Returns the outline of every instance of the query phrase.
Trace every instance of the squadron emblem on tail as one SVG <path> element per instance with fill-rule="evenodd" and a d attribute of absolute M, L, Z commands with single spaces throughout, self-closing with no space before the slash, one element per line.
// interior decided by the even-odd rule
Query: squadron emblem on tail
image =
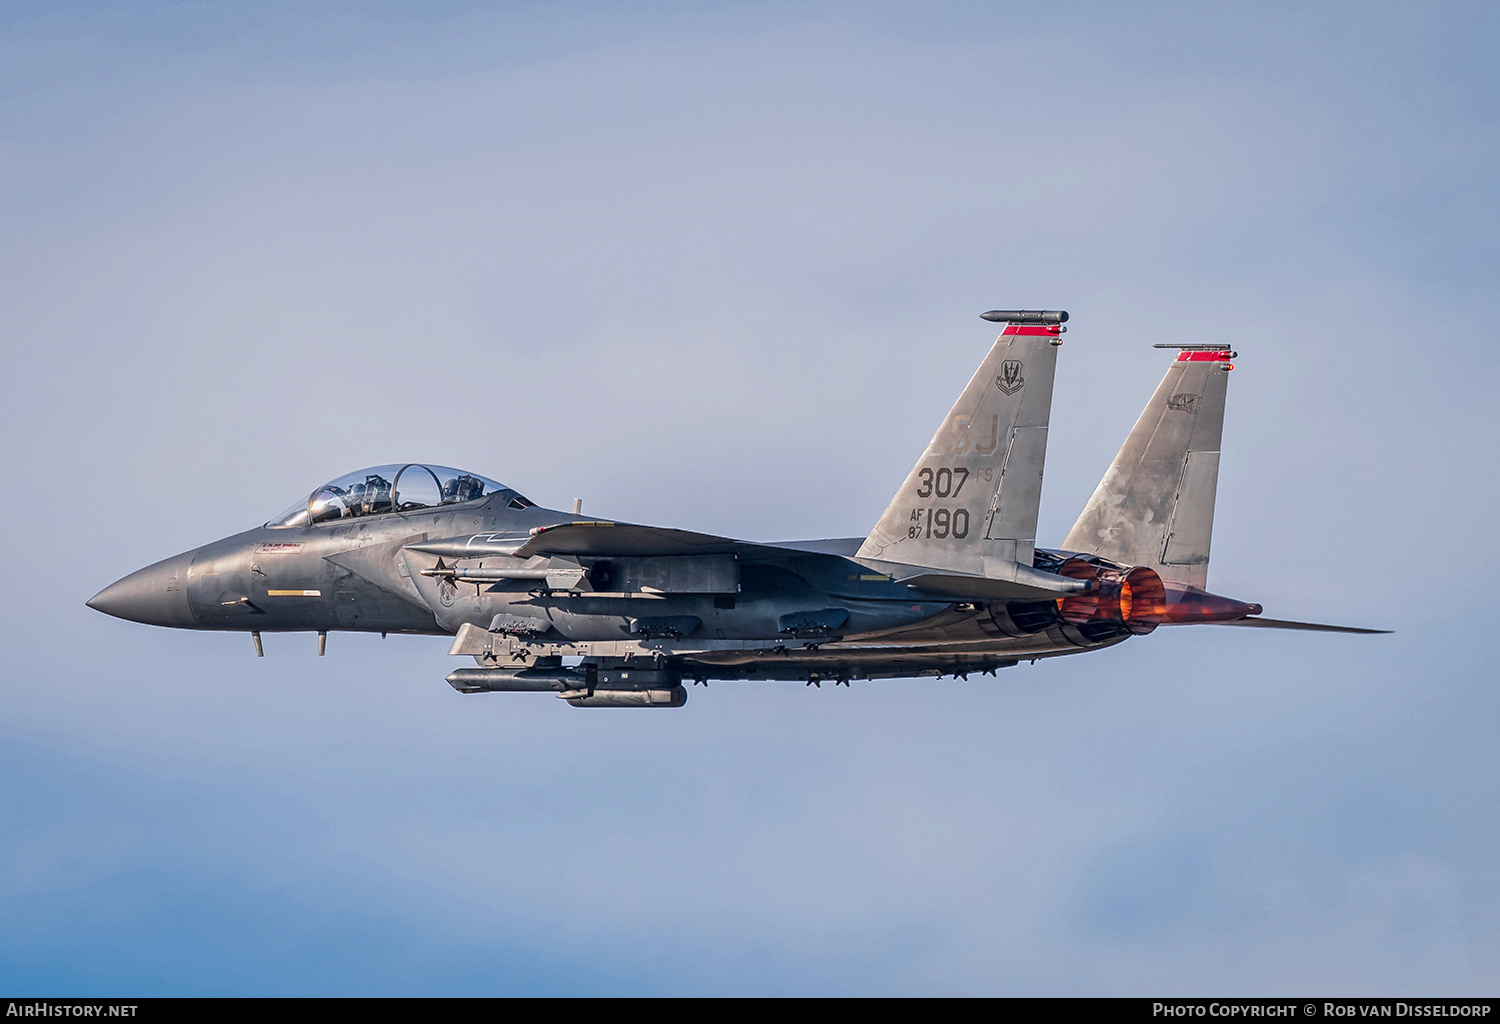
<path fill-rule="evenodd" d="M 996 376 L 996 386 L 1007 395 L 1013 395 L 1025 385 L 1025 379 L 1022 375 L 1023 363 L 1019 360 L 1005 360 L 1002 365 L 1000 374 Z"/>

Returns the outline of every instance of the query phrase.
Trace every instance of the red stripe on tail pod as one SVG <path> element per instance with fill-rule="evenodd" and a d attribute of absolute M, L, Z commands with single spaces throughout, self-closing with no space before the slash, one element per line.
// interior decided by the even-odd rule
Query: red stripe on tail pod
<path fill-rule="evenodd" d="M 1226 361 L 1234 357 L 1232 352 L 1226 350 L 1217 352 L 1195 351 L 1184 351 L 1179 354 L 1176 361 Z"/>
<path fill-rule="evenodd" d="M 1061 328 L 1056 325 L 1022 325 L 1010 324 L 1003 330 L 1002 335 L 1011 335 L 1058 336 L 1061 332 Z"/>

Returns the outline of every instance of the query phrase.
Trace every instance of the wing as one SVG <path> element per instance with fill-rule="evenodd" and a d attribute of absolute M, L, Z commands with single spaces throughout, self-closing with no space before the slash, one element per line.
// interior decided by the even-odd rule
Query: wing
<path fill-rule="evenodd" d="M 445 557 L 464 558 L 504 555 L 524 560 L 536 556 L 650 557 L 756 553 L 760 555 L 804 557 L 809 554 L 847 558 L 828 549 L 846 549 L 856 542 L 850 539 L 762 544 L 682 530 L 600 520 L 579 520 L 533 529 L 528 536 L 478 535 L 412 543 L 407 548 Z M 1011 565 L 1005 579 L 929 570 L 900 564 L 861 560 L 861 564 L 874 568 L 911 588 L 951 600 L 1046 600 L 1088 589 L 1085 583 L 1019 565 Z"/>
<path fill-rule="evenodd" d="M 816 554 L 847 555 L 859 546 L 863 538 L 758 543 L 676 529 L 615 522 L 578 520 L 533 529 L 528 533 L 490 533 L 417 541 L 405 545 L 407 549 L 452 558 L 507 556 L 525 559 L 537 555 L 581 555 L 603 557 L 659 556 L 721 554 L 751 551 L 796 555 Z"/>

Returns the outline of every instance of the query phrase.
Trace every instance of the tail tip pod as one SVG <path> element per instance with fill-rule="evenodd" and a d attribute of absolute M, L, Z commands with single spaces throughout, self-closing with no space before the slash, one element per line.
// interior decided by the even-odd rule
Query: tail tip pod
<path fill-rule="evenodd" d="M 1068 311 L 1026 310 L 991 310 L 981 314 L 982 319 L 993 322 L 1003 322 L 1015 324 L 1062 324 L 1068 322 L 1069 316 Z"/>

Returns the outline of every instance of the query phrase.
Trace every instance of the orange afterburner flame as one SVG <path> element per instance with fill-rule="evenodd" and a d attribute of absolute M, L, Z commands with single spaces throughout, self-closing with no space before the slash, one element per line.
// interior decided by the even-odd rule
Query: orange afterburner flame
<path fill-rule="evenodd" d="M 1065 621 L 1076 624 L 1111 622 L 1123 625 L 1132 633 L 1142 635 L 1151 632 L 1158 624 L 1182 624 L 1232 621 L 1261 613 L 1261 606 L 1216 595 L 1182 583 L 1164 582 L 1153 568 L 1139 566 L 1127 570 L 1096 564 L 1074 556 L 1057 569 L 1058 574 L 1075 579 L 1091 580 L 1095 586 L 1090 593 L 1061 599 L 1057 602 L 1060 616 Z"/>
<path fill-rule="evenodd" d="M 1125 625 L 1132 633 L 1145 634 L 1154 629 L 1165 606 L 1165 595 L 1162 582 L 1157 574 L 1149 568 L 1118 569 L 1090 563 L 1078 558 L 1071 558 L 1058 569 L 1059 574 L 1072 578 L 1092 581 L 1095 585 L 1089 593 L 1058 600 L 1059 613 L 1063 620 L 1071 623 L 1110 622 Z"/>

